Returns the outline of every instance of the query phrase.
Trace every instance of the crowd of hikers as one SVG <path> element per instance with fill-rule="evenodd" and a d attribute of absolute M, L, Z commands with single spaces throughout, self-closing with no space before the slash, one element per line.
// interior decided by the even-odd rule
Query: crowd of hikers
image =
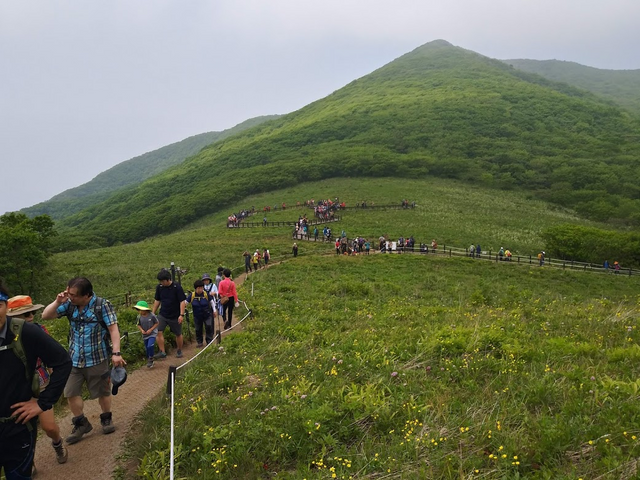
<path fill-rule="evenodd" d="M 228 216 L 227 223 L 227 227 L 237 227 L 239 223 L 252 214 L 256 212 L 254 207 L 251 209 L 244 209 L 236 213 L 232 213 L 232 214 Z"/>
<path fill-rule="evenodd" d="M 248 251 L 243 251 L 243 256 L 245 268 L 245 273 L 250 273 L 257 270 L 268 266 L 270 259 L 270 253 L 269 249 L 264 248 L 262 252 L 257 248 L 253 254 Z"/>

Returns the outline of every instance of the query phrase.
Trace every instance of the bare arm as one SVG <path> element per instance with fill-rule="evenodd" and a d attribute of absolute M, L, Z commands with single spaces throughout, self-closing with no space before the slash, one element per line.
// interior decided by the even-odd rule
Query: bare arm
<path fill-rule="evenodd" d="M 120 338 L 119 329 L 117 323 L 108 326 L 108 329 L 110 336 L 114 352 L 120 352 Z M 121 355 L 112 355 L 112 362 L 114 366 L 122 366 L 127 365 Z"/>
<path fill-rule="evenodd" d="M 57 318 L 57 308 L 68 300 L 68 293 L 69 292 L 65 291 L 58 294 L 53 302 L 46 306 L 42 312 L 41 317 L 44 320 L 49 320 Z"/>

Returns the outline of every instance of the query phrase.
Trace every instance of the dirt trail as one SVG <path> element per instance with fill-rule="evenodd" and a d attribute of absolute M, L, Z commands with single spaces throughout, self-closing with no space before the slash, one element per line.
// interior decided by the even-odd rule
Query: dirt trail
<path fill-rule="evenodd" d="M 67 445 L 69 454 L 67 463 L 59 465 L 56 461 L 54 452 L 46 435 L 41 434 L 38 440 L 35 459 L 37 473 L 34 480 L 83 480 L 87 478 L 102 480 L 111 478 L 118 463 L 116 459 L 120 453 L 126 437 L 137 415 L 153 398 L 166 389 L 169 367 L 180 365 L 194 356 L 198 351 L 193 343 L 189 344 L 185 342 L 182 359 L 175 358 L 175 350 L 164 360 L 156 361 L 153 369 L 148 369 L 144 366 L 128 374 L 127 382 L 121 387 L 117 395 L 112 396 L 113 421 L 117 430 L 108 436 L 102 433 L 99 416 L 101 412 L 97 399 L 85 402 L 84 412 L 94 429 L 79 442 L 73 445 Z M 63 418 L 57 418 L 63 439 L 71 433 L 71 412 Z M 247 275 L 241 274 L 234 280 L 239 287 L 244 281 Z"/>

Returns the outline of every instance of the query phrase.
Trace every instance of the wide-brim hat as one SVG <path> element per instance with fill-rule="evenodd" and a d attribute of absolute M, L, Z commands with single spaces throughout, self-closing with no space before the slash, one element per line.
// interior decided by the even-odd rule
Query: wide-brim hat
<path fill-rule="evenodd" d="M 140 301 L 132 308 L 142 311 L 151 311 L 146 301 Z"/>
<path fill-rule="evenodd" d="M 19 295 L 8 299 L 7 304 L 7 316 L 18 316 L 25 313 L 38 310 L 45 306 L 41 304 L 34 304 L 30 296 L 24 295 Z"/>

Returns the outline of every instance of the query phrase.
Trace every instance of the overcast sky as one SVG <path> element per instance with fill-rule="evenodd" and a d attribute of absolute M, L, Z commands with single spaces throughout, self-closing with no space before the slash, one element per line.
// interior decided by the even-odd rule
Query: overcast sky
<path fill-rule="evenodd" d="M 438 38 L 494 58 L 566 59 L 598 68 L 640 69 L 640 0 L 252 0 L 120 0 L 98 1 L 76 0 L 0 0 L 0 150 L 1 160 L 0 214 L 33 205 L 69 188 L 83 184 L 115 164 L 198 133 L 224 130 L 254 116 L 289 113 L 321 98 L 423 44 Z"/>

